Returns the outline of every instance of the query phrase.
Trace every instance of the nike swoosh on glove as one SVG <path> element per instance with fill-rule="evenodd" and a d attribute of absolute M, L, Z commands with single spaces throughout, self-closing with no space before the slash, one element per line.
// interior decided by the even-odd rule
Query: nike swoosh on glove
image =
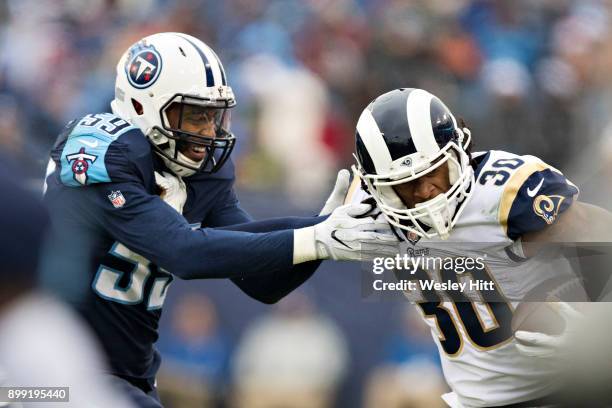
<path fill-rule="evenodd" d="M 371 260 L 376 257 L 387 256 L 395 256 L 398 252 L 400 243 L 393 233 L 389 224 L 380 216 L 376 218 L 368 215 L 372 210 L 372 206 L 368 204 L 348 204 L 335 209 L 325 221 L 310 227 L 294 230 L 294 264 L 317 259 L 325 259 L 359 261 Z"/>

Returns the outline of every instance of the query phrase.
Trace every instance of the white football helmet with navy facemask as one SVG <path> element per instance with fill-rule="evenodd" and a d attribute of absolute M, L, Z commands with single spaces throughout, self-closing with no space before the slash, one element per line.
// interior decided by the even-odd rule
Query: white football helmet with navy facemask
<path fill-rule="evenodd" d="M 474 173 L 470 163 L 470 157 L 466 150 L 470 142 L 470 131 L 466 128 L 460 128 L 451 112 L 437 97 L 426 91 L 420 89 L 402 88 L 383 94 L 370 103 L 359 118 L 356 131 L 356 156 L 358 172 L 367 189 L 390 224 L 406 232 L 406 236 L 412 239 L 416 236 L 428 238 L 438 237 L 446 239 L 459 217 L 473 190 Z M 424 202 L 418 203 L 412 208 L 408 208 L 392 187 L 413 181 L 435 170 L 448 162 L 450 190 Z"/>
<path fill-rule="evenodd" d="M 230 131 L 230 108 L 236 105 L 233 91 L 228 85 L 223 66 L 214 51 L 200 40 L 182 33 L 159 33 L 144 38 L 126 51 L 117 66 L 115 97 L 111 104 L 113 112 L 141 129 L 152 144 L 153 148 L 163 159 L 167 167 L 178 176 L 189 176 L 197 172 L 216 172 L 226 162 L 234 146 L 235 138 Z M 204 135 L 199 132 L 188 131 L 182 126 L 185 108 L 189 105 L 207 114 L 208 119 L 214 121 L 214 135 Z M 167 113 L 170 107 L 174 107 L 179 106 L 178 124 L 171 126 Z M 195 161 L 182 153 L 186 148 L 205 153 L 201 160 Z"/>

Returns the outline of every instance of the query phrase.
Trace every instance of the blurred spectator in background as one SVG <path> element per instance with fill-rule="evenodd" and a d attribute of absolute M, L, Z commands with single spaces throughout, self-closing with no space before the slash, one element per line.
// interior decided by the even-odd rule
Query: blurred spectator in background
<path fill-rule="evenodd" d="M 577 184 L 580 188 L 580 194 L 581 200 L 600 206 L 612 212 L 612 184 L 608 181 L 612 180 L 612 122 L 610 122 L 603 132 L 600 139 L 586 146 L 581 155 L 577 155 L 575 162 L 571 169 L 577 174 L 576 180 Z"/>
<path fill-rule="evenodd" d="M 572 0 L 535 2 L 527 0 L 398 1 L 394 0 L 290 1 L 269 0 L 216 2 L 211 0 L 174 1 L 170 0 L 97 0 L 84 3 L 65 0 L 46 2 L 8 0 L 0 4 L 0 103 L 5 111 L 0 119 L 0 143 L 25 153 L 42 172 L 45 154 L 62 124 L 77 116 L 104 108 L 112 97 L 112 67 L 121 50 L 141 36 L 158 31 L 182 31 L 193 35 L 222 50 L 230 75 L 243 85 L 235 89 L 242 102 L 235 121 L 243 184 L 251 190 L 285 190 L 289 198 L 305 207 L 316 201 L 322 183 L 333 177 L 333 168 L 350 163 L 351 130 L 361 109 L 373 96 L 399 86 L 428 88 L 462 113 L 483 148 L 503 146 L 520 154 L 528 151 L 563 169 L 571 162 L 571 152 L 599 138 L 612 105 L 612 34 L 609 29 L 610 5 L 602 0 Z"/>
<path fill-rule="evenodd" d="M 12 156 L 20 156 L 22 153 L 24 141 L 20 138 L 23 133 L 20 128 L 21 121 L 19 117 L 18 105 L 16 99 L 12 96 L 8 94 L 0 94 L 0 147 L 8 154 Z"/>
<path fill-rule="evenodd" d="M 263 150 L 247 162 L 251 165 L 242 171 L 248 181 L 256 184 L 264 182 L 270 183 L 277 188 L 283 186 L 290 200 L 303 208 L 312 208 L 326 191 L 328 176 L 339 166 L 333 156 L 327 149 L 323 142 L 323 137 L 327 107 L 327 93 L 321 80 L 305 69 L 287 66 L 273 56 L 261 54 L 250 58 L 242 63 L 242 80 L 254 97 L 254 102 L 258 108 L 258 118 L 254 125 L 258 138 L 256 142 Z M 269 174 L 261 171 L 261 165 L 266 164 L 266 160 L 262 160 L 261 153 L 278 165 L 278 170 Z"/>
<path fill-rule="evenodd" d="M 246 330 L 236 352 L 233 368 L 235 383 L 235 407 L 246 408 L 324 408 L 334 406 L 337 389 L 344 376 L 347 365 L 347 352 L 345 340 L 342 334 L 332 321 L 315 310 L 314 305 L 304 293 L 295 292 L 280 302 L 272 313 L 257 320 Z"/>
<path fill-rule="evenodd" d="M 89 406 L 127 408 L 132 407 L 117 389 L 113 388 L 107 378 L 98 374 L 104 371 L 101 353 L 91 333 L 71 309 L 55 298 L 38 287 L 38 272 L 45 256 L 50 223 L 49 216 L 39 197 L 24 189 L 18 168 L 6 158 L 4 151 L 0 150 L 0 189 L 5 197 L 0 203 L 0 253 L 3 261 L 0 267 L 0 385 L 18 387 L 68 387 L 65 402 L 45 402 L 48 407 L 82 407 Z M 18 404 L 25 407 L 36 406 L 37 403 Z"/>
<path fill-rule="evenodd" d="M 214 407 L 223 397 L 226 390 L 226 374 L 230 348 L 229 339 L 219 330 L 216 307 L 206 296 L 194 293 L 182 296 L 172 310 L 171 323 L 171 331 L 160 339 L 159 348 L 164 360 L 158 379 L 159 396 L 167 407 Z"/>
<path fill-rule="evenodd" d="M 397 332 L 387 339 L 383 361 L 380 366 L 373 371 L 365 388 L 364 408 L 399 408 L 408 407 L 417 408 L 442 407 L 447 406 L 440 397 L 447 389 L 441 370 L 438 353 L 435 345 L 431 340 L 431 332 L 422 320 L 417 311 L 411 304 L 401 310 L 401 326 Z"/>

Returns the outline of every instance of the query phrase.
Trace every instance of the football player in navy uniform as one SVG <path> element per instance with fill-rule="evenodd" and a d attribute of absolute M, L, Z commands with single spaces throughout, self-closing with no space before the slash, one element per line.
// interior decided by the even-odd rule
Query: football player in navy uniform
<path fill-rule="evenodd" d="M 161 33 L 146 37 L 128 49 L 117 65 L 115 97 L 111 104 L 113 113 L 90 114 L 69 123 L 54 145 L 47 171 L 45 200 L 52 216 L 57 258 L 54 269 L 45 274 L 46 280 L 70 293 L 66 295 L 93 328 L 107 353 L 114 379 L 143 407 L 160 407 L 153 382 L 161 360 L 154 347 L 161 310 L 172 279 L 229 278 L 251 297 L 266 303 L 277 301 L 309 278 L 323 259 L 356 260 L 377 254 L 394 252 L 397 240 L 389 234 L 387 221 L 363 215 L 371 208 L 367 205 L 342 205 L 344 186 L 348 187 L 348 171 L 341 172 L 337 186 L 319 217 L 274 219 L 255 222 L 240 206 L 233 188 L 234 168 L 229 157 L 237 138 L 230 131 L 230 112 L 236 102 L 221 62 L 213 50 L 198 39 L 181 33 Z M 70 266 L 85 259 L 88 270 L 76 270 Z"/>
<path fill-rule="evenodd" d="M 456 283 L 479 278 L 495 284 L 475 294 L 477 302 L 460 291 L 442 292 L 424 289 L 415 302 L 437 343 L 445 377 L 452 391 L 442 397 L 452 407 L 511 406 L 515 407 L 548 405 L 550 393 L 557 391 L 555 363 L 563 358 L 561 336 L 519 330 L 513 334 L 512 323 L 514 309 L 526 293 L 551 279 L 574 276 L 568 260 L 561 256 L 542 257 L 539 251 L 544 243 L 610 242 L 611 214 L 600 208 L 577 201 L 578 189 L 559 171 L 536 157 L 497 150 L 470 153 L 470 131 L 458 121 L 440 99 L 425 90 L 404 88 L 385 93 L 373 100 L 362 112 L 356 128 L 356 169 L 362 184 L 357 179 L 350 200 L 357 202 L 372 198 L 403 242 L 402 250 L 409 255 L 422 254 L 430 258 L 451 259 L 479 258 L 486 267 L 467 272 L 445 267 L 421 268 L 413 274 L 414 279 Z M 560 302 L 555 305 L 564 319 L 574 319 L 578 314 L 566 303 Z"/>

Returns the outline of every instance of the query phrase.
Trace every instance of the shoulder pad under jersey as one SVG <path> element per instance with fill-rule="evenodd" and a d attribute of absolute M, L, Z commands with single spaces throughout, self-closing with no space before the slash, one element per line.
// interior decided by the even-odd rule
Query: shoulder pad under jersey
<path fill-rule="evenodd" d="M 127 181 L 137 178 L 142 179 L 142 173 L 152 169 L 151 150 L 150 144 L 139 129 L 114 114 L 105 113 L 87 115 L 81 119 L 71 122 L 58 139 L 52 152 L 52 157 L 60 169 L 59 176 L 62 184 L 72 187 L 77 187 L 100 183 Z"/>

